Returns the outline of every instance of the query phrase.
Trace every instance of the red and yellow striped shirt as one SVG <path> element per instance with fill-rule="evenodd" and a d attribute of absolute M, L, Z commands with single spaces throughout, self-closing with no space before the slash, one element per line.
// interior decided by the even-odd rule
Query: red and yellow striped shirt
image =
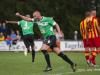
<path fill-rule="evenodd" d="M 86 19 L 85 19 L 81 21 L 80 26 L 80 31 L 83 38 L 84 39 L 86 39 L 86 28 L 87 22 L 86 24 Z"/>
<path fill-rule="evenodd" d="M 87 29 L 88 33 L 88 38 L 95 38 L 99 36 L 97 28 L 98 26 L 98 22 L 97 18 L 93 17 L 87 22 L 87 27 L 88 31 Z"/>

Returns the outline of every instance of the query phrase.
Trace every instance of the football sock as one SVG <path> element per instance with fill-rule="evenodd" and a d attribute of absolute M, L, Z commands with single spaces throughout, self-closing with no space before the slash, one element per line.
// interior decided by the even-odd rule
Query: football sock
<path fill-rule="evenodd" d="M 85 51 L 85 57 L 86 61 L 90 61 L 90 58 L 89 60 L 90 56 L 90 52 L 89 51 Z"/>
<path fill-rule="evenodd" d="M 34 62 L 35 56 L 35 52 L 36 51 L 32 50 L 32 62 Z"/>
<path fill-rule="evenodd" d="M 61 52 L 57 55 L 59 56 L 65 61 L 71 65 L 75 64 L 66 56 L 66 55 Z"/>
<path fill-rule="evenodd" d="M 91 63 L 94 65 L 96 65 L 96 60 L 95 59 L 97 54 L 96 51 L 92 51 L 91 56 L 90 60 L 91 58 Z"/>
<path fill-rule="evenodd" d="M 42 50 L 42 52 L 44 55 L 46 62 L 48 67 L 51 67 L 50 58 L 48 52 L 46 50 Z"/>

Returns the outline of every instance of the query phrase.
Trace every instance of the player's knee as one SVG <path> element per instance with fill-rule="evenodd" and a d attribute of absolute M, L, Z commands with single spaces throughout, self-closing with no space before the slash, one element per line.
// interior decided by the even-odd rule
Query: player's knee
<path fill-rule="evenodd" d="M 35 51 L 34 47 L 31 47 L 31 50 L 34 51 Z"/>
<path fill-rule="evenodd" d="M 92 54 L 94 56 L 98 55 L 97 54 L 97 52 L 96 51 L 92 51 L 91 55 Z"/>
<path fill-rule="evenodd" d="M 64 55 L 63 52 L 61 52 L 57 55 L 60 56 Z"/>
<path fill-rule="evenodd" d="M 42 50 L 42 52 L 44 55 L 48 55 L 48 52 L 46 50 Z"/>
<path fill-rule="evenodd" d="M 32 52 L 35 52 L 34 48 L 33 50 L 32 48 Z"/>
<path fill-rule="evenodd" d="M 27 49 L 30 49 L 30 46 L 26 46 Z"/>

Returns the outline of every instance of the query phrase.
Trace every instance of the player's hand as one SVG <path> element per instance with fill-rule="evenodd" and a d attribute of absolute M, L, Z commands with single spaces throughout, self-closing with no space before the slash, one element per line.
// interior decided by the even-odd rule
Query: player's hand
<path fill-rule="evenodd" d="M 5 19 L 5 23 L 8 23 L 7 19 L 6 21 Z"/>
<path fill-rule="evenodd" d="M 64 36 L 60 33 L 59 32 L 59 37 L 62 38 Z"/>
<path fill-rule="evenodd" d="M 18 12 L 17 11 L 16 16 L 20 16 L 20 13 Z"/>

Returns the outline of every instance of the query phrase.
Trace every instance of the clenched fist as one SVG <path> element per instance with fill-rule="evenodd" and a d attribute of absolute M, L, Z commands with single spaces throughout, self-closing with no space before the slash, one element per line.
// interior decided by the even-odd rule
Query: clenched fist
<path fill-rule="evenodd" d="M 19 16 L 21 14 L 18 12 L 17 11 L 16 16 Z"/>

